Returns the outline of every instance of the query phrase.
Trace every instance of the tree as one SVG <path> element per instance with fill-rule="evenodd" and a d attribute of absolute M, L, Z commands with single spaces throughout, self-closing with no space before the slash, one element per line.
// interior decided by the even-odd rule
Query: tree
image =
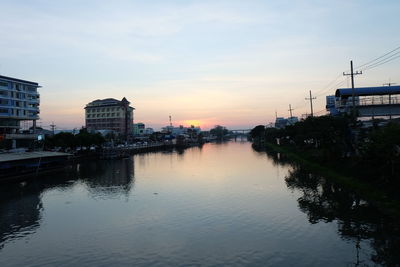
<path fill-rule="evenodd" d="M 217 125 L 212 129 L 210 130 L 210 134 L 211 134 L 217 137 L 217 139 L 222 140 L 225 136 L 226 135 L 227 135 L 229 131 L 224 127 L 219 125 Z"/>
<path fill-rule="evenodd" d="M 253 139 L 258 138 L 262 138 L 265 134 L 265 126 L 263 125 L 259 125 L 255 127 L 250 131 L 250 135 Z"/>

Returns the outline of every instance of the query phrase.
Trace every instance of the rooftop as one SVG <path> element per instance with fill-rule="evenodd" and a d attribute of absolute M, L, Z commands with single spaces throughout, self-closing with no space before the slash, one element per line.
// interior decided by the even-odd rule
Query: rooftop
<path fill-rule="evenodd" d="M 35 82 L 19 79 L 5 76 L 4 76 L 0 75 L 0 80 L 5 80 L 15 82 L 23 83 L 35 86 L 39 86 L 39 84 Z"/>
<path fill-rule="evenodd" d="M 130 103 L 125 97 L 121 100 L 118 100 L 113 98 L 99 99 L 93 101 L 87 104 L 85 108 L 90 107 L 110 106 L 120 105 L 121 106 L 129 105 Z"/>
<path fill-rule="evenodd" d="M 382 95 L 389 95 L 400 94 L 400 86 L 380 86 L 378 87 L 361 87 L 355 88 L 355 95 L 358 96 Z M 337 97 L 342 97 L 346 98 L 350 96 L 352 96 L 352 88 L 340 88 L 336 90 L 335 95 Z"/>

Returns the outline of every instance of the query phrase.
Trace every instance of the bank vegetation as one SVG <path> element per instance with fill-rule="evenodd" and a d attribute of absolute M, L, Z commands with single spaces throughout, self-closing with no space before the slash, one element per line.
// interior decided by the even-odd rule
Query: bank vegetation
<path fill-rule="evenodd" d="M 310 117 L 293 125 L 287 126 L 283 129 L 271 128 L 266 128 L 260 125 L 252 129 L 251 134 L 254 145 L 258 147 L 267 147 L 271 149 L 282 149 L 308 160 L 331 168 L 347 175 L 350 175 L 385 186 L 398 186 L 400 183 L 400 124 L 395 121 L 391 121 L 384 123 L 381 121 L 375 121 L 369 128 L 360 122 L 354 123 L 347 117 L 320 116 L 322 117 Z"/>

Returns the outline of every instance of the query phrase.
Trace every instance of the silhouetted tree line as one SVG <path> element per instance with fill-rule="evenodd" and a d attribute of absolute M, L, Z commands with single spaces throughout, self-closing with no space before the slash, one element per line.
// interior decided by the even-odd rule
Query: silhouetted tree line
<path fill-rule="evenodd" d="M 229 134 L 229 130 L 225 127 L 223 126 L 217 125 L 212 129 L 210 130 L 210 134 L 211 134 L 217 137 L 218 140 L 222 140 L 223 139 Z"/>
<path fill-rule="evenodd" d="M 75 135 L 71 133 L 66 132 L 62 132 L 54 135 L 46 137 L 45 142 L 45 148 L 52 148 L 59 147 L 63 149 L 71 148 L 72 149 L 79 147 L 83 147 L 98 146 L 102 144 L 106 141 L 104 137 L 99 133 L 92 133 L 88 132 L 86 128 L 82 128 L 79 133 Z"/>
<path fill-rule="evenodd" d="M 361 128 L 360 125 L 354 125 L 349 118 L 345 117 L 322 116 L 320 117 L 310 117 L 295 124 L 281 129 L 273 128 L 266 128 L 261 125 L 254 127 L 250 134 L 253 139 L 253 143 L 258 146 L 263 146 L 271 144 L 278 145 L 307 158 L 318 162 L 341 167 L 352 171 L 359 176 L 369 177 L 390 183 L 400 183 L 400 124 L 397 122 L 391 122 L 383 126 L 379 126 L 375 125 L 369 128 Z"/>

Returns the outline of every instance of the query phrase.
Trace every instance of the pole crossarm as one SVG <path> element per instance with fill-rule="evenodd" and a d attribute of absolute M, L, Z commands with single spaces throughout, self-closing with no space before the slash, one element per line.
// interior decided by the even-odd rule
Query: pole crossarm
<path fill-rule="evenodd" d="M 309 94 L 309 98 L 305 98 L 305 100 L 310 100 L 311 113 L 311 117 L 313 117 L 313 105 L 312 100 L 316 99 L 316 97 L 312 97 L 312 94 L 310 89 Z"/>
<path fill-rule="evenodd" d="M 353 119 L 357 118 L 356 117 L 355 102 L 355 95 L 354 80 L 354 76 L 357 75 L 361 75 L 362 73 L 362 71 L 358 71 L 354 72 L 353 69 L 353 62 L 351 59 L 350 64 L 351 68 L 351 72 L 348 74 L 347 75 L 344 71 L 343 74 L 345 76 L 351 76 L 352 90 L 352 111 Z"/>
<path fill-rule="evenodd" d="M 294 117 L 292 115 L 292 111 L 295 110 L 291 108 L 291 104 L 289 104 L 289 110 L 288 110 L 290 113 L 290 118 Z"/>

